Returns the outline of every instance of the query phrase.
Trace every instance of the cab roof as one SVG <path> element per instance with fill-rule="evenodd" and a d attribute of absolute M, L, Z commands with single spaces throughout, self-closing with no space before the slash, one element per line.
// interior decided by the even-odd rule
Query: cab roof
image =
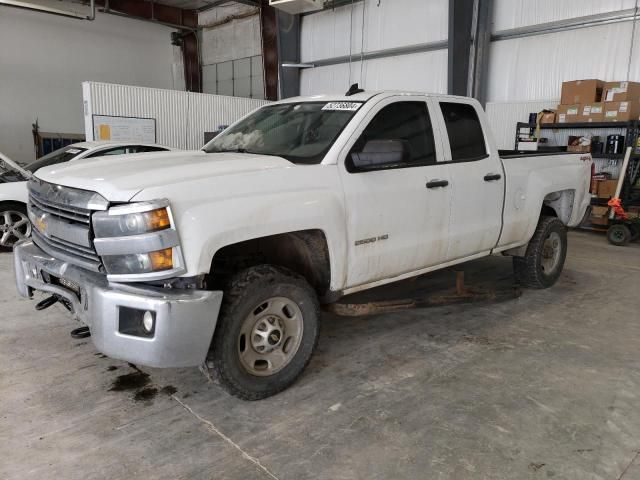
<path fill-rule="evenodd" d="M 395 96 L 423 96 L 427 97 L 468 98 L 458 96 L 436 93 L 417 92 L 397 90 L 388 90 L 384 91 L 365 91 L 351 95 L 339 94 L 325 94 L 294 97 L 272 103 L 286 103 L 309 102 L 317 101 L 322 102 L 326 101 L 353 102 L 365 102 L 375 97 L 385 98 Z"/>

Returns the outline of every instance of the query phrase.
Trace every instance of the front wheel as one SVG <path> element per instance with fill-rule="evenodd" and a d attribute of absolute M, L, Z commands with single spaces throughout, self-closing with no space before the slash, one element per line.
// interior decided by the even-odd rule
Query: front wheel
<path fill-rule="evenodd" d="M 31 225 L 29 221 L 26 208 L 23 204 L 17 203 L 5 203 L 0 206 L 0 250 L 11 250 L 17 242 L 28 238 L 31 234 Z"/>
<path fill-rule="evenodd" d="M 234 276 L 225 294 L 225 298 L 209 355 L 215 375 L 226 390 L 233 395 L 246 400 L 259 400 L 275 394 L 287 388 L 297 379 L 309 362 L 318 340 L 320 311 L 316 294 L 305 279 L 286 269 L 268 265 L 263 265 L 247 269 Z"/>
<path fill-rule="evenodd" d="M 542 217 L 539 222 L 526 250 L 525 257 L 513 257 L 514 274 L 521 286 L 540 289 L 552 286 L 558 279 L 562 271 L 566 257 L 567 249 L 567 231 L 565 225 L 555 217 Z"/>

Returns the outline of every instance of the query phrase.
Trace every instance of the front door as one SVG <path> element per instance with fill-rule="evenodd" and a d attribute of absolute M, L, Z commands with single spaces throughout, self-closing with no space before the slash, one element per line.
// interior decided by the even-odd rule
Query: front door
<path fill-rule="evenodd" d="M 449 186 L 449 166 L 438 162 L 442 155 L 442 145 L 435 142 L 430 113 L 425 97 L 386 98 L 370 112 L 343 151 L 340 167 L 341 178 L 344 186 L 347 224 L 348 262 L 346 288 L 352 287 L 398 276 L 443 262 L 446 257 L 451 193 Z M 404 146 L 406 154 L 402 161 L 395 164 L 363 169 L 354 165 L 353 154 L 366 153 L 372 141 L 393 141 Z"/>

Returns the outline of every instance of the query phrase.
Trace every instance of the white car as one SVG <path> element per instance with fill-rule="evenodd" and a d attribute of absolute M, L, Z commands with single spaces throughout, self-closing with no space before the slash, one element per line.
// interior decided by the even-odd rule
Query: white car
<path fill-rule="evenodd" d="M 30 298 L 36 289 L 52 296 L 40 303 L 40 310 L 60 300 L 87 326 L 96 349 L 111 357 L 153 367 L 201 366 L 212 371 L 222 386 L 238 397 L 253 400 L 270 396 L 291 385 L 308 364 L 318 339 L 321 302 L 333 302 L 341 296 L 493 254 L 511 255 L 520 285 L 547 289 L 560 277 L 567 252 L 566 229 L 580 222 L 590 201 L 591 155 L 582 153 L 504 152 L 497 149 L 482 107 L 476 100 L 461 97 L 398 92 L 363 92 L 351 95 L 296 98 L 268 104 L 231 126 L 204 147 L 204 151 L 146 155 L 138 161 L 106 160 L 42 169 L 30 183 L 29 215 L 35 227 L 32 240 L 19 243 L 13 252 L 19 294 Z"/>
<path fill-rule="evenodd" d="M 26 208 L 28 197 L 28 192 L 26 186 L 27 180 L 40 168 L 65 162 L 104 156 L 138 153 L 167 151 L 172 149 L 161 145 L 126 142 L 93 141 L 72 144 L 52 152 L 25 166 L 21 166 L 0 153 L 0 249 L 9 249 L 18 241 L 29 237 L 31 233 L 31 226 L 28 220 Z"/>

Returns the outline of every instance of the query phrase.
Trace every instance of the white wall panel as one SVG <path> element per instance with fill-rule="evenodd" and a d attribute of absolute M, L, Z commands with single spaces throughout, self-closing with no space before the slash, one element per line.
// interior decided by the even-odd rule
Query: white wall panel
<path fill-rule="evenodd" d="M 156 118 L 157 142 L 171 147 L 185 149 L 200 149 L 203 144 L 203 135 L 205 131 L 216 131 L 220 125 L 229 125 L 243 116 L 268 102 L 262 100 L 159 89 L 91 82 L 84 82 L 83 88 L 86 105 L 85 124 L 85 133 L 89 139 L 93 136 L 92 115 L 105 115 Z"/>
<path fill-rule="evenodd" d="M 360 53 L 362 44 L 362 13 L 365 8 L 364 51 L 372 51 L 443 40 L 447 38 L 448 26 L 448 0 L 387 0 L 380 2 L 376 0 L 367 0 L 354 4 L 352 18 L 350 5 L 302 17 L 301 28 L 301 60 L 305 62 L 345 55 L 349 55 L 349 39 L 351 38 L 351 50 L 355 57 Z M 350 23 L 353 25 L 353 34 L 351 35 Z"/>
<path fill-rule="evenodd" d="M 499 149 L 514 149 L 516 122 L 527 122 L 529 113 L 534 112 L 538 112 L 547 108 L 555 108 L 559 100 L 546 100 L 548 101 L 499 103 L 493 102 L 488 102 L 485 108 L 490 126 L 492 130 L 497 145 Z"/>
<path fill-rule="evenodd" d="M 94 22 L 84 21 L 0 6 L 0 151 L 17 161 L 29 162 L 35 159 L 31 127 L 37 118 L 42 132 L 83 134 L 82 82 L 89 80 L 131 84 L 161 88 L 180 88 L 184 85 L 181 59 L 174 55 L 175 50 L 170 41 L 171 28 L 146 22 L 99 13 Z"/>
<path fill-rule="evenodd" d="M 493 32 L 497 31 L 573 18 L 632 8 L 635 6 L 635 0 L 495 0 L 494 5 Z"/>
<path fill-rule="evenodd" d="M 350 84 L 357 82 L 368 90 L 403 90 L 436 93 L 446 93 L 447 85 L 447 50 L 429 52 L 370 60 L 364 62 L 362 79 L 360 73 L 360 62 L 355 60 L 349 68 L 349 64 L 344 64 L 306 69 L 301 71 L 301 95 L 309 95 L 325 93 L 342 93 L 346 92 Z M 351 68 L 351 76 L 348 74 Z"/>
<path fill-rule="evenodd" d="M 624 22 L 542 35 L 492 42 L 490 49 L 490 59 L 488 73 L 488 101 L 497 102 L 536 100 L 560 97 L 561 85 L 563 81 L 580 79 L 597 78 L 607 81 L 626 80 L 629 50 L 631 42 L 632 22 Z M 630 80 L 640 81 L 640 55 L 636 55 Z"/>

